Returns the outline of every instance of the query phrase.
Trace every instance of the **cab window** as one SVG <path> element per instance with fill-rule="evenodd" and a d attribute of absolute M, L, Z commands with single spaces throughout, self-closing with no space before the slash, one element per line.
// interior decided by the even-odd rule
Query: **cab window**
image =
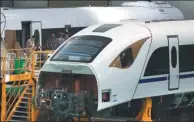
<path fill-rule="evenodd" d="M 111 42 L 111 39 L 106 37 L 89 35 L 84 35 L 86 36 L 79 36 L 72 38 L 65 43 L 54 55 L 51 59 L 53 61 L 61 61 L 78 62 L 85 62 L 87 63 L 92 62 L 97 55 Z"/>
<path fill-rule="evenodd" d="M 131 66 L 135 60 L 141 48 L 144 43 L 148 38 L 147 38 L 140 40 L 132 44 L 122 51 L 119 55 L 119 56 L 116 57 L 110 65 L 110 67 L 114 67 L 118 68 L 123 69 L 127 68 Z"/>
<path fill-rule="evenodd" d="M 132 48 L 128 48 L 122 52 L 120 56 L 120 60 L 121 64 L 122 67 L 126 67 L 132 64 L 133 62 L 133 55 Z"/>

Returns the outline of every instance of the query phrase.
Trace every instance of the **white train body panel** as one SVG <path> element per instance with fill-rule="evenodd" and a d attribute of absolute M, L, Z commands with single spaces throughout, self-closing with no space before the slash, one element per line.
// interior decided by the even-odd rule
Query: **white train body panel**
<path fill-rule="evenodd" d="M 135 74 L 140 74 L 142 70 L 143 69 L 138 67 L 143 67 L 144 63 L 142 60 L 145 60 L 149 47 L 151 39 L 148 40 L 143 47 L 141 51 L 140 55 L 136 60 L 136 61 L 132 66 L 133 68 L 122 70 L 115 68 L 110 68 L 109 66 L 116 56 L 118 56 L 121 51 L 129 45 L 139 40 L 147 37 L 151 37 L 151 35 L 149 31 L 146 27 L 136 24 L 132 23 L 130 24 L 122 27 L 122 26 L 114 30 L 114 29 L 102 34 L 98 33 L 89 33 L 99 26 L 95 25 L 84 30 L 74 35 L 72 38 L 75 36 L 86 35 L 95 35 L 107 37 L 111 37 L 112 40 L 110 44 L 100 52 L 93 62 L 87 64 L 83 63 L 60 62 L 48 61 L 46 62 L 49 63 L 44 65 L 46 66 L 43 66 L 42 71 L 55 71 L 56 69 L 51 69 L 51 67 L 47 64 L 52 63 L 50 64 L 61 65 L 59 66 L 65 68 L 65 65 L 76 65 L 89 67 L 92 70 L 96 77 L 98 86 L 98 97 L 99 101 L 102 101 L 101 91 L 104 89 L 111 89 L 111 95 L 116 95 L 117 97 L 116 99 L 106 103 L 103 103 L 99 102 L 98 107 L 99 110 L 105 108 L 113 106 L 122 103 L 126 102 L 132 99 L 133 97 L 134 92 L 137 85 L 137 82 L 139 79 L 141 77 Z M 134 77 L 126 77 L 126 74 L 130 74 Z M 117 34 L 118 32 L 122 33 L 122 36 L 118 36 Z M 130 94 L 123 94 L 123 90 L 124 91 Z M 58 71 L 55 72 L 60 72 L 61 69 L 57 69 Z M 63 47 L 63 45 L 62 45 L 58 48 Z M 130 36 L 132 35 L 138 35 L 136 36 Z M 118 42 L 122 42 L 119 44 L 118 46 Z M 58 51 L 57 49 L 56 52 Z M 138 70 L 133 70 L 136 69 Z"/>
<path fill-rule="evenodd" d="M 20 30 L 22 29 L 21 22 L 24 21 L 40 21 L 42 25 L 41 25 L 43 29 L 52 28 L 62 28 L 66 25 L 71 25 L 71 27 L 86 27 L 94 24 L 101 23 L 110 23 L 117 22 L 125 20 L 132 20 L 134 19 L 146 21 L 153 20 L 166 20 L 173 19 L 171 20 L 183 19 L 184 17 L 181 11 L 177 8 L 173 7 L 166 3 L 164 7 L 158 6 L 154 3 L 152 4 L 156 6 L 141 6 L 142 2 L 135 2 L 135 3 L 139 3 L 139 4 L 131 6 L 131 5 L 123 7 L 122 6 L 118 7 L 88 7 L 66 8 L 60 8 L 38 9 L 13 9 L 5 10 L 1 7 L 1 11 L 6 17 L 6 26 L 4 30 L 8 29 L 13 30 Z M 1 22 L 4 21 L 4 17 L 1 14 Z M 150 3 L 146 2 L 142 4 L 146 4 Z M 3 26 L 1 23 L 1 27 L 4 27 Z M 2 31 L 3 28 L 1 28 L 1 33 Z M 130 3 L 134 3 L 134 2 L 130 2 Z"/>
<path fill-rule="evenodd" d="M 99 101 L 102 101 L 102 90 L 111 89 L 111 96 L 116 96 L 115 100 L 112 99 L 112 101 L 105 103 L 99 103 L 99 109 L 108 107 L 129 101 L 129 99 L 132 99 L 134 92 L 136 85 L 137 87 L 137 82 L 133 82 L 138 80 L 139 76 L 135 74 L 140 74 L 142 69 L 137 68 L 141 65 L 143 68 L 143 64 L 142 60 L 144 60 L 149 46 L 145 47 L 142 51 L 141 56 L 140 56 L 136 59 L 137 63 L 134 63 L 132 67 L 128 69 L 122 70 L 115 68 L 110 68 L 109 66 L 116 56 L 118 56 L 120 52 L 129 45 L 135 42 L 135 40 L 139 40 L 151 36 L 149 31 L 144 27 L 140 25 L 133 26 L 135 25 L 132 24 L 130 25 L 125 26 L 127 27 L 119 27 L 116 29 L 111 31 L 111 30 L 104 35 L 112 38 L 112 42 L 98 55 L 94 61 L 90 64 L 96 74 L 98 81 L 98 97 Z M 126 74 L 130 74 L 134 77 L 126 77 Z M 122 33 L 122 36 L 119 36 L 118 32 Z M 136 35 L 138 32 L 138 36 L 131 37 L 133 36 L 130 35 Z M 145 45 L 149 45 L 149 42 L 145 44 Z M 133 70 L 133 69 L 137 69 L 138 70 Z M 120 42 L 119 46 L 118 42 Z M 125 94 L 130 93 L 127 95 Z M 125 91 L 125 93 L 122 92 Z"/>
<path fill-rule="evenodd" d="M 149 59 L 152 54 L 157 48 L 165 46 L 168 46 L 168 40 L 167 36 L 170 35 L 178 35 L 178 40 L 179 45 L 192 45 L 194 44 L 194 40 L 191 39 L 194 38 L 193 32 L 194 30 L 194 21 L 178 21 L 176 22 L 166 22 L 156 23 L 146 24 L 147 27 L 151 30 L 152 34 L 152 43 L 148 54 L 143 72 L 141 75 L 141 79 L 145 79 L 137 86 L 137 88 L 136 92 L 134 96 L 134 99 L 147 97 L 152 96 L 157 96 L 163 94 L 170 94 L 177 93 L 194 91 L 193 87 L 194 83 L 192 81 L 194 80 L 193 71 L 190 71 L 178 74 L 179 80 L 178 82 L 173 80 L 172 81 L 173 82 L 178 83 L 178 85 L 176 89 L 169 89 L 169 84 L 171 81 L 169 81 L 169 74 L 151 76 L 145 77 L 144 75 L 145 69 L 147 65 Z M 190 52 L 192 57 L 192 52 Z M 190 54 L 186 54 L 184 55 L 188 55 Z"/>
<path fill-rule="evenodd" d="M 65 61 L 55 61 L 49 60 L 56 56 L 59 50 L 60 53 L 60 49 L 68 43 L 68 41 L 59 47 L 54 54 L 46 63 L 43 67 L 41 71 L 57 72 L 61 72 L 61 69 L 70 69 L 76 74 L 94 74 L 97 80 L 98 92 L 98 110 L 100 110 L 120 104 L 126 102 L 136 99 L 157 96 L 165 95 L 170 94 L 194 91 L 193 87 L 194 83 L 193 84 L 194 76 L 193 71 L 189 72 L 185 71 L 183 73 L 176 70 L 184 70 L 177 65 L 184 60 L 183 59 L 179 59 L 175 68 L 172 67 L 171 63 L 172 59 L 167 62 L 171 68 L 167 69 L 168 73 L 163 72 L 163 74 L 154 75 L 150 75 L 144 76 L 146 68 L 148 64 L 150 58 L 154 51 L 160 48 L 167 47 L 168 50 L 168 46 L 168 45 L 179 44 L 180 46 L 185 45 L 194 45 L 194 40 L 192 40 L 194 37 L 194 20 L 188 21 L 173 21 L 165 22 L 143 23 L 139 22 L 135 23 L 131 22 L 123 24 L 124 23 L 115 23 L 121 25 L 105 32 L 92 32 L 97 28 L 103 24 L 94 25 L 87 28 L 81 31 L 73 36 L 69 40 L 77 36 L 91 35 L 96 36 L 107 37 L 112 39 L 110 43 L 95 57 L 93 61 L 89 63 L 85 63 L 80 61 L 71 62 Z M 117 56 L 130 45 L 135 43 L 140 40 L 145 40 L 132 64 L 127 68 L 121 68 L 115 67 L 110 65 Z M 110 102 L 102 102 L 102 90 L 110 90 Z M 156 67 L 162 65 L 156 62 L 152 62 L 150 66 L 156 66 L 152 70 Z M 161 55 L 160 60 L 167 61 L 163 57 L 167 55 Z M 178 42 L 171 40 L 178 36 Z M 172 55 L 168 52 L 167 50 L 166 54 L 170 56 Z M 176 58 L 179 58 L 179 54 L 178 52 Z M 168 81 L 170 75 L 172 80 Z M 168 35 L 170 39 L 170 42 L 168 42 Z M 155 71 L 154 73 L 161 72 Z"/>

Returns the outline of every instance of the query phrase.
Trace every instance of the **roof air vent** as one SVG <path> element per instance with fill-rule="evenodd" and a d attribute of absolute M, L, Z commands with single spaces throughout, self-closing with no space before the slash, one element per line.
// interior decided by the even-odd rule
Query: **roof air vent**
<path fill-rule="evenodd" d="M 92 31 L 95 32 L 101 32 L 102 33 L 107 31 L 116 27 L 121 26 L 120 24 L 104 24 L 98 27 L 94 30 Z"/>
<path fill-rule="evenodd" d="M 173 7 L 171 5 L 165 2 L 159 1 L 154 1 L 150 2 L 146 1 L 139 1 L 135 2 L 125 2 L 122 4 L 121 5 L 121 6 L 132 7 L 140 7 L 155 8 L 166 8 Z"/>

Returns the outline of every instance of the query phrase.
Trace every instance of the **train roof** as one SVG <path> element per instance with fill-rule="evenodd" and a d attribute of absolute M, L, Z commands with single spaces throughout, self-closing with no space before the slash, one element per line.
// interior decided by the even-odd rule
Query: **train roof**
<path fill-rule="evenodd" d="M 1 12 L 6 16 L 7 23 L 6 28 L 12 28 L 21 29 L 21 21 L 41 21 L 42 23 L 42 28 L 60 28 L 65 26 L 66 25 L 71 25 L 71 27 L 85 27 L 98 23 L 110 23 L 128 20 L 141 20 L 145 21 L 156 20 L 166 20 L 171 19 L 175 20 L 179 19 L 183 19 L 184 17 L 181 11 L 178 9 L 168 4 L 163 2 L 158 2 L 160 3 L 154 2 L 139 1 L 137 2 L 128 2 L 124 3 L 120 6 L 112 7 L 86 7 L 64 8 L 54 8 L 32 9 L 19 9 L 1 8 Z"/>
<path fill-rule="evenodd" d="M 151 36 L 150 32 L 151 30 L 151 33 L 161 33 L 161 32 L 165 35 L 167 35 L 171 33 L 177 35 L 177 34 L 186 33 L 190 34 L 190 33 L 194 32 L 194 20 L 181 20 L 177 21 L 164 21 L 156 22 L 138 21 L 134 21 L 111 23 L 100 24 L 96 24 L 85 29 L 77 33 L 76 35 L 98 35 L 113 38 L 119 38 L 123 37 L 123 36 L 128 38 L 128 35 L 133 35 L 135 34 L 139 36 L 146 37 Z"/>

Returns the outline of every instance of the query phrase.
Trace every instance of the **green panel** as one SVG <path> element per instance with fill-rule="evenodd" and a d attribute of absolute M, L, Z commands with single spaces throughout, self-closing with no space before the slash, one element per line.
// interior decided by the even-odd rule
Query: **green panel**
<path fill-rule="evenodd" d="M 12 94 L 16 95 L 20 92 L 21 95 L 23 91 L 24 91 L 25 87 L 16 87 L 14 88 L 6 88 L 6 93 L 8 93 L 9 91 L 9 95 L 13 95 Z M 10 91 L 10 90 L 11 90 L 12 91 Z"/>
<path fill-rule="evenodd" d="M 24 73 L 24 70 L 22 71 L 22 68 L 24 68 L 25 67 L 25 59 L 24 58 L 15 58 L 14 62 L 15 61 L 15 63 L 14 63 L 15 65 L 14 65 L 14 68 L 15 70 L 14 70 L 14 74 L 20 74 L 20 73 L 23 74 Z M 21 71 L 22 71 L 22 72 Z"/>

